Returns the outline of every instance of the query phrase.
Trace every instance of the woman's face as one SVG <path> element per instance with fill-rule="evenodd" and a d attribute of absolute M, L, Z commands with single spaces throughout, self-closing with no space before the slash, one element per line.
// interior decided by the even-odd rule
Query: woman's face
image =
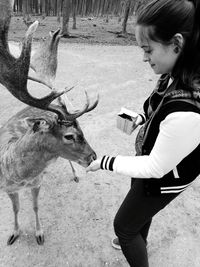
<path fill-rule="evenodd" d="M 174 48 L 175 50 L 175 46 L 173 43 L 168 45 L 162 45 L 164 44 L 148 39 L 150 38 L 144 37 L 144 36 L 142 29 L 143 26 L 137 25 L 136 28 L 135 33 L 137 42 L 139 46 L 143 49 L 144 53 L 143 60 L 144 62 L 148 62 L 153 70 L 156 74 L 162 74 L 171 73 L 173 69 L 178 58 L 179 53 L 175 53 Z"/>

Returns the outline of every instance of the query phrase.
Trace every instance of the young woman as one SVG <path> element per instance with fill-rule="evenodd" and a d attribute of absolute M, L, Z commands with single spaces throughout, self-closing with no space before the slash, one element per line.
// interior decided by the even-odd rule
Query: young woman
<path fill-rule="evenodd" d="M 144 51 L 144 61 L 149 63 L 156 74 L 162 74 L 155 89 L 144 104 L 144 116 L 138 115 L 138 122 L 143 125 L 140 129 L 136 141 L 136 156 L 119 156 L 114 157 L 104 156 L 92 162 L 86 171 L 96 171 L 100 169 L 108 170 L 134 178 L 134 183 L 117 213 L 114 222 L 114 228 L 123 252 L 130 266 L 139 267 L 149 267 L 146 246 L 147 237 L 152 218 L 156 214 L 167 205 L 189 186 L 200 173 L 200 166 L 199 162 L 200 154 L 200 4 L 198 0 L 153 0 L 137 13 L 136 36 L 138 44 Z"/>

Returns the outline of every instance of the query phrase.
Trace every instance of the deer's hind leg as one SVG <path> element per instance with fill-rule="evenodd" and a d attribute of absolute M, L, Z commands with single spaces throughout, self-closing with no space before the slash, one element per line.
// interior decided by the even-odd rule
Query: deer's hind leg
<path fill-rule="evenodd" d="M 33 209 L 35 213 L 36 223 L 36 232 L 35 234 L 37 243 L 40 245 L 43 245 L 44 241 L 44 235 L 43 231 L 41 227 L 40 221 L 38 213 L 38 197 L 40 189 L 40 185 L 39 187 L 32 188 L 31 191 L 33 199 Z"/>
<path fill-rule="evenodd" d="M 11 199 L 13 208 L 14 216 L 14 228 L 13 232 L 8 239 L 7 243 L 8 245 L 12 245 L 19 236 L 20 234 L 20 232 L 18 220 L 19 204 L 19 195 L 16 191 L 16 193 L 8 193 L 9 198 Z"/>

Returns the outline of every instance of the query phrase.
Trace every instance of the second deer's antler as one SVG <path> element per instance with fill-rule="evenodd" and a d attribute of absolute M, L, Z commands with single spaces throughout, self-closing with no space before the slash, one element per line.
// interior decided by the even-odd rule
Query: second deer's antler
<path fill-rule="evenodd" d="M 42 83 L 52 89 L 54 88 L 54 81 L 56 76 L 57 64 L 57 56 L 58 44 L 61 36 L 59 28 L 56 32 L 50 32 L 49 36 L 35 51 L 31 59 L 31 66 L 33 70 L 34 70 L 36 74 L 36 78 L 31 76 L 27 77 L 34 81 Z M 68 99 L 66 102 L 67 97 L 66 94 L 62 94 L 58 99 L 59 105 L 50 105 L 47 109 L 57 113 L 60 112 L 62 107 L 62 114 L 65 117 L 59 116 L 60 120 L 67 120 L 71 121 L 79 117 L 83 114 L 93 109 L 97 106 L 99 100 L 98 96 L 94 103 L 90 105 L 89 100 L 87 93 L 86 94 L 86 100 L 87 100 L 85 105 L 82 109 L 72 113 L 69 112 L 67 106 L 70 104 Z M 70 87 L 72 88 L 66 89 L 66 93 L 67 92 L 75 87 Z"/>
<path fill-rule="evenodd" d="M 14 96 L 23 102 L 29 105 L 44 109 L 46 109 L 53 100 L 64 92 L 57 92 L 53 91 L 47 96 L 43 98 L 39 99 L 33 97 L 28 93 L 27 86 L 28 75 L 30 63 L 32 37 L 38 26 L 38 22 L 37 21 L 32 24 L 27 31 L 23 42 L 21 54 L 18 58 L 13 57 L 10 53 L 8 46 L 8 32 L 11 18 L 12 8 L 13 1 L 9 0 L 0 0 L 0 83 L 6 87 Z"/>

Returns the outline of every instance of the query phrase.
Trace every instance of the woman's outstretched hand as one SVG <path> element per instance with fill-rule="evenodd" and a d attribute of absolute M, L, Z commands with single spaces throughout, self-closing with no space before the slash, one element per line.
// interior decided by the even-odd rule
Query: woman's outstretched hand
<path fill-rule="evenodd" d="M 96 171 L 100 169 L 100 165 L 102 158 L 99 158 L 95 160 L 86 168 L 86 172 L 92 171 L 92 172 Z"/>

